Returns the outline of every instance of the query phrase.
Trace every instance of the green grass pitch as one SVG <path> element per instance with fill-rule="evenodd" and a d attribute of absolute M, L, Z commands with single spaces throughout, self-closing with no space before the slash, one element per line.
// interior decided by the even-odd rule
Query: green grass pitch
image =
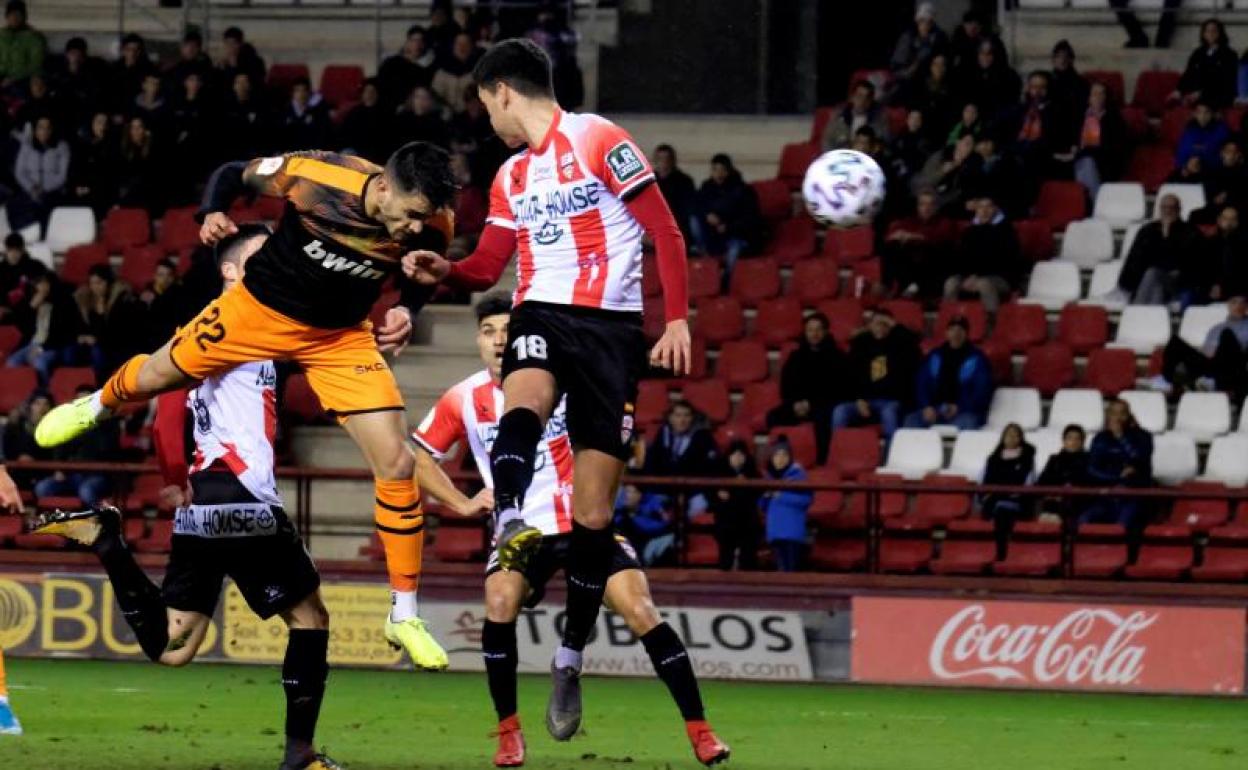
<path fill-rule="evenodd" d="M 1205 770 L 1248 767 L 1248 703 L 1241 700 L 708 682 L 703 687 L 712 722 L 735 750 L 728 767 L 755 770 L 924 770 L 928 768 L 1074 770 L 1140 769 Z M 40 770 L 274 770 L 280 759 L 283 701 L 276 668 L 203 664 L 176 671 L 132 663 L 8 660 L 12 702 L 27 732 L 20 738 L 0 737 L 0 767 Z M 332 673 L 318 741 L 350 770 L 489 768 L 493 750 L 492 715 L 482 675 L 339 670 Z M 523 676 L 520 692 L 529 750 L 529 767 L 574 770 L 696 768 L 673 705 L 659 681 L 644 679 L 587 679 L 585 734 L 563 745 L 546 736 L 542 720 L 547 681 Z"/>

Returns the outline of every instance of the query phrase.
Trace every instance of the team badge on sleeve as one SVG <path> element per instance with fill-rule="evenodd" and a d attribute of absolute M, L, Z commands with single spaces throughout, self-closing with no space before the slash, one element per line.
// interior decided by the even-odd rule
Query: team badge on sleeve
<path fill-rule="evenodd" d="M 280 170 L 285 159 L 281 156 L 266 157 L 257 165 L 255 173 L 261 176 L 268 176 L 274 174 Z"/>
<path fill-rule="evenodd" d="M 617 182 L 622 184 L 642 173 L 645 166 L 638 151 L 630 141 L 625 140 L 616 145 L 607 153 L 606 158 L 609 167 Z"/>

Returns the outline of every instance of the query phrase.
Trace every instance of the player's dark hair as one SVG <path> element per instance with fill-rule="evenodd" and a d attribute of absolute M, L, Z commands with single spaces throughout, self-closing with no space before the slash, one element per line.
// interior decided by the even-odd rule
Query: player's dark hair
<path fill-rule="evenodd" d="M 435 210 L 451 203 L 457 188 L 450 166 L 450 159 L 446 150 L 427 142 L 416 141 L 402 146 L 391 155 L 385 166 L 386 177 L 401 194 L 423 193 Z"/>
<path fill-rule="evenodd" d="M 503 314 L 510 314 L 512 307 L 511 297 L 506 292 L 496 291 L 485 295 L 478 301 L 474 308 L 478 324 L 488 317 Z"/>
<path fill-rule="evenodd" d="M 499 42 L 485 52 L 473 69 L 473 81 L 479 87 L 493 92 L 499 83 L 505 83 L 523 96 L 554 98 L 551 61 L 545 50 L 529 39 L 514 38 Z"/>
<path fill-rule="evenodd" d="M 244 245 L 255 238 L 268 238 L 272 233 L 271 227 L 263 223 L 245 223 L 237 225 L 237 232 L 222 239 L 215 245 L 214 254 L 218 267 L 228 263 L 236 265 L 241 264 Z"/>

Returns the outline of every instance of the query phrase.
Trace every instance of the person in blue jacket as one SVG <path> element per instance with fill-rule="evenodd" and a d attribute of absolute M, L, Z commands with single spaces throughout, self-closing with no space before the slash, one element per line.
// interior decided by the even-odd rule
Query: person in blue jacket
<path fill-rule="evenodd" d="M 1201 161 L 1201 169 L 1206 173 L 1221 166 L 1221 147 L 1232 135 L 1226 123 L 1218 117 L 1210 103 L 1202 99 L 1198 101 L 1193 111 L 1191 119 L 1180 136 L 1175 155 L 1176 168 L 1183 168 L 1191 157 L 1199 157 Z"/>
<path fill-rule="evenodd" d="M 1117 398 L 1107 405 L 1105 427 L 1093 440 L 1090 449 L 1088 475 L 1093 485 L 1145 488 L 1153 485 L 1152 467 L 1153 437 L 1136 423 L 1128 403 Z M 1128 498 L 1110 498 L 1093 502 L 1080 517 L 1079 523 L 1102 523 L 1119 524 L 1131 532 L 1143 525 L 1140 499 Z"/>
<path fill-rule="evenodd" d="M 978 429 L 984 424 L 993 391 L 991 366 L 986 356 L 968 340 L 969 323 L 965 317 L 957 316 L 950 320 L 946 330 L 946 342 L 929 353 L 920 366 L 917 387 L 917 409 L 906 417 L 903 425 L 908 428 L 924 428 L 943 424 L 954 425 L 960 430 Z"/>
<path fill-rule="evenodd" d="M 766 538 L 774 553 L 778 571 L 797 572 L 807 538 L 807 514 L 813 498 L 813 492 L 802 490 L 778 490 L 765 493 L 760 502 L 760 507 L 766 518 Z M 807 479 L 806 472 L 793 458 L 788 440 L 781 435 L 769 448 L 766 472 L 768 478 L 787 481 L 802 481 Z"/>

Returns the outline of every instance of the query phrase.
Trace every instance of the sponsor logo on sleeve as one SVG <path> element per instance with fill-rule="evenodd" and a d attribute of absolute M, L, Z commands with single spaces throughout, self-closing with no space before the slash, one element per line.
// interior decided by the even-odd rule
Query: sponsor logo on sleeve
<path fill-rule="evenodd" d="M 606 159 L 612 173 L 618 183 L 622 184 L 640 175 L 646 169 L 639 153 L 632 143 L 626 140 L 621 142 L 612 148 L 606 155 Z"/>

